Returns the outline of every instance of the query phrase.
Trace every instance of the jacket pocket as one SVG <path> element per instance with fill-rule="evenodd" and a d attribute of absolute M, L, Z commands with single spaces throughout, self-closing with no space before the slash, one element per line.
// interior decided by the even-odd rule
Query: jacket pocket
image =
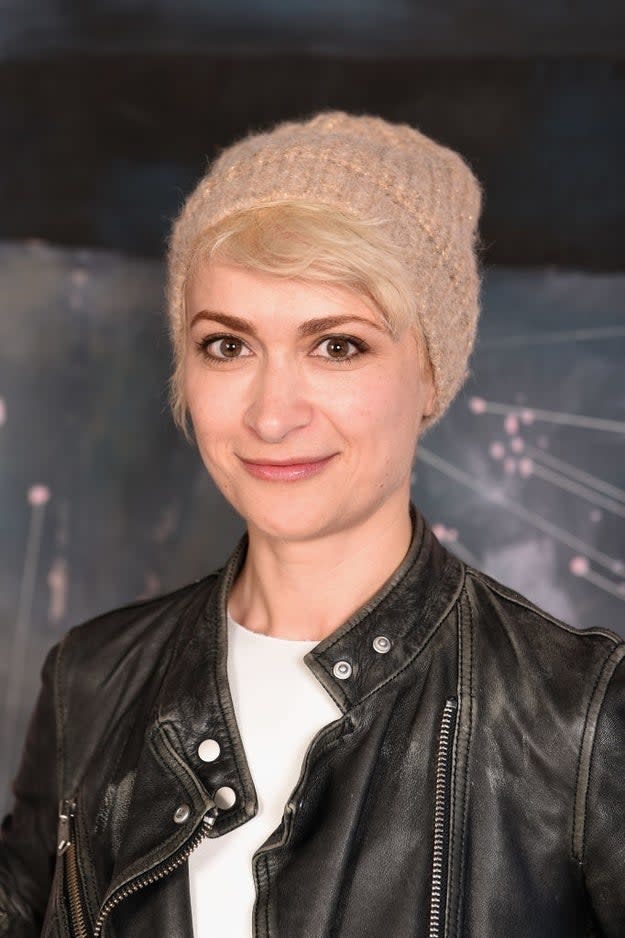
<path fill-rule="evenodd" d="M 436 771 L 433 851 L 429 931 L 429 938 L 444 938 L 447 895 L 451 801 L 452 752 L 458 707 L 457 697 L 451 697 L 446 700 L 440 724 L 437 753 Z"/>
<path fill-rule="evenodd" d="M 76 807 L 76 799 L 63 799 L 59 806 L 57 851 L 61 865 L 59 886 L 60 890 L 59 905 L 61 909 L 69 927 L 68 934 L 75 938 L 90 938 L 90 931 L 81 890 L 76 843 L 75 817 Z"/>

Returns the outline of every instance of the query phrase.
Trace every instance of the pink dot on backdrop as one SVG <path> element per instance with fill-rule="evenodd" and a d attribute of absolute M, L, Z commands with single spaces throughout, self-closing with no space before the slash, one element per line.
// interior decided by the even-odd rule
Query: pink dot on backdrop
<path fill-rule="evenodd" d="M 535 419 L 535 414 L 533 410 L 529 409 L 524 409 L 521 414 L 521 422 L 525 424 L 532 424 Z"/>
<path fill-rule="evenodd" d="M 472 397 L 469 401 L 469 405 L 470 409 L 473 413 L 480 414 L 484 413 L 486 410 L 486 402 L 483 398 L 477 397 Z"/>
<path fill-rule="evenodd" d="M 520 474 L 524 477 L 527 477 L 533 474 L 533 461 L 528 458 L 524 458 L 520 460 L 519 467 Z"/>
<path fill-rule="evenodd" d="M 6 404 L 4 398 L 0 397 L 0 426 L 6 422 Z"/>
<path fill-rule="evenodd" d="M 89 274 L 85 269 L 81 268 L 77 268 L 72 271 L 70 275 L 72 284 L 76 286 L 82 286 L 87 282 L 89 278 Z"/>
<path fill-rule="evenodd" d="M 499 460 L 503 459 L 505 452 L 505 448 L 502 443 L 497 441 L 490 444 L 489 449 L 489 453 L 492 458 Z"/>
<path fill-rule="evenodd" d="M 583 576 L 587 574 L 589 569 L 589 563 L 586 557 L 579 555 L 572 558 L 569 564 L 569 568 L 572 573 L 577 576 Z"/>
<path fill-rule="evenodd" d="M 516 460 L 510 458 L 504 459 L 504 469 L 506 473 L 510 474 L 514 474 L 516 471 Z"/>
<path fill-rule="evenodd" d="M 599 509 L 592 509 L 590 513 L 590 518 L 593 522 L 597 522 L 601 520 L 603 516 L 603 512 Z"/>
<path fill-rule="evenodd" d="M 33 506 L 39 506 L 47 503 L 50 498 L 50 489 L 44 485 L 33 485 L 28 491 L 28 502 Z"/>
<path fill-rule="evenodd" d="M 524 440 L 520 437 L 514 437 L 510 442 L 510 446 L 513 452 L 518 453 L 523 451 L 525 446 Z"/>
<path fill-rule="evenodd" d="M 437 523 L 432 526 L 432 530 L 436 537 L 439 541 L 443 541 L 446 537 L 447 530 L 445 525 Z"/>
<path fill-rule="evenodd" d="M 518 421 L 517 417 L 513 414 L 508 414 L 504 421 L 504 426 L 506 431 L 509 435 L 513 435 L 518 433 Z"/>

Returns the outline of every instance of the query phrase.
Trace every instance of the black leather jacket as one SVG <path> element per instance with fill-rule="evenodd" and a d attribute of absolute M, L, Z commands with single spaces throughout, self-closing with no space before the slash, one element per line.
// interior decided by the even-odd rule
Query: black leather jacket
<path fill-rule="evenodd" d="M 256 892 L 252 933 L 259 938 L 567 938 L 625 936 L 625 643 L 608 630 L 576 631 L 445 550 L 411 502 L 414 530 L 411 548 L 393 576 L 348 621 L 306 655 L 307 665 L 344 714 L 323 728 L 311 742 L 281 822 L 252 858 Z M 255 815 L 258 803 L 234 715 L 226 671 L 226 599 L 248 548 L 245 533 L 223 569 L 165 596 L 116 609 L 70 631 L 46 658 L 41 694 L 31 724 L 15 789 L 15 807 L 2 838 L 0 862 L 0 935 L 22 938 L 62 936 L 104 936 L 108 938 L 179 938 L 192 935 L 187 856 L 203 837 L 220 838 Z M 208 736 L 222 747 L 216 762 L 201 762 L 196 748 Z M 213 796 L 222 785 L 234 789 L 237 801 L 226 809 Z"/>

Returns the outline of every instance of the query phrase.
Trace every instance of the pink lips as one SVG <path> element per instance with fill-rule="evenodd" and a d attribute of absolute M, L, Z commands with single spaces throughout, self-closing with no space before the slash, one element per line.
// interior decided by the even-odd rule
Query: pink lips
<path fill-rule="evenodd" d="M 282 481 L 293 481 L 309 477 L 322 471 L 336 453 L 326 458 L 315 462 L 286 464 L 281 465 L 275 464 L 259 464 L 242 460 L 244 467 L 255 477 L 267 480 Z"/>

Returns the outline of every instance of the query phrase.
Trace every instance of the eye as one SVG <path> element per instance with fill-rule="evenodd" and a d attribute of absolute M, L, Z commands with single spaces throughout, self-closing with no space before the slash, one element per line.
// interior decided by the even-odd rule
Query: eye
<path fill-rule="evenodd" d="M 241 339 L 235 336 L 227 334 L 220 334 L 207 336 L 194 343 L 201 356 L 215 364 L 221 364 L 250 356 L 238 354 L 240 350 L 247 347 Z M 314 355 L 315 358 L 321 358 L 339 364 L 349 364 L 356 358 L 367 351 L 369 347 L 364 341 L 355 337 L 343 335 L 324 336 L 314 348 L 321 348 L 324 344 L 328 346 L 329 355 Z M 352 346 L 356 350 L 351 354 L 347 354 L 348 346 Z"/>
<path fill-rule="evenodd" d="M 245 346 L 241 339 L 231 335 L 213 335 L 203 338 L 195 343 L 197 349 L 204 357 L 212 361 L 221 363 L 247 356 L 241 356 L 236 354 L 238 349 Z M 221 343 L 216 347 L 225 354 L 216 354 L 207 350 L 216 343 Z"/>
<path fill-rule="evenodd" d="M 354 337 L 338 335 L 324 337 L 315 348 L 319 348 L 326 343 L 331 354 L 328 356 L 313 356 L 316 357 L 326 357 L 330 360 L 339 363 L 349 363 L 357 357 L 367 351 L 368 347 L 365 342 Z M 350 345 L 357 349 L 353 354 L 349 355 L 341 354 L 341 350 Z M 337 358 L 336 352 L 340 353 Z"/>

